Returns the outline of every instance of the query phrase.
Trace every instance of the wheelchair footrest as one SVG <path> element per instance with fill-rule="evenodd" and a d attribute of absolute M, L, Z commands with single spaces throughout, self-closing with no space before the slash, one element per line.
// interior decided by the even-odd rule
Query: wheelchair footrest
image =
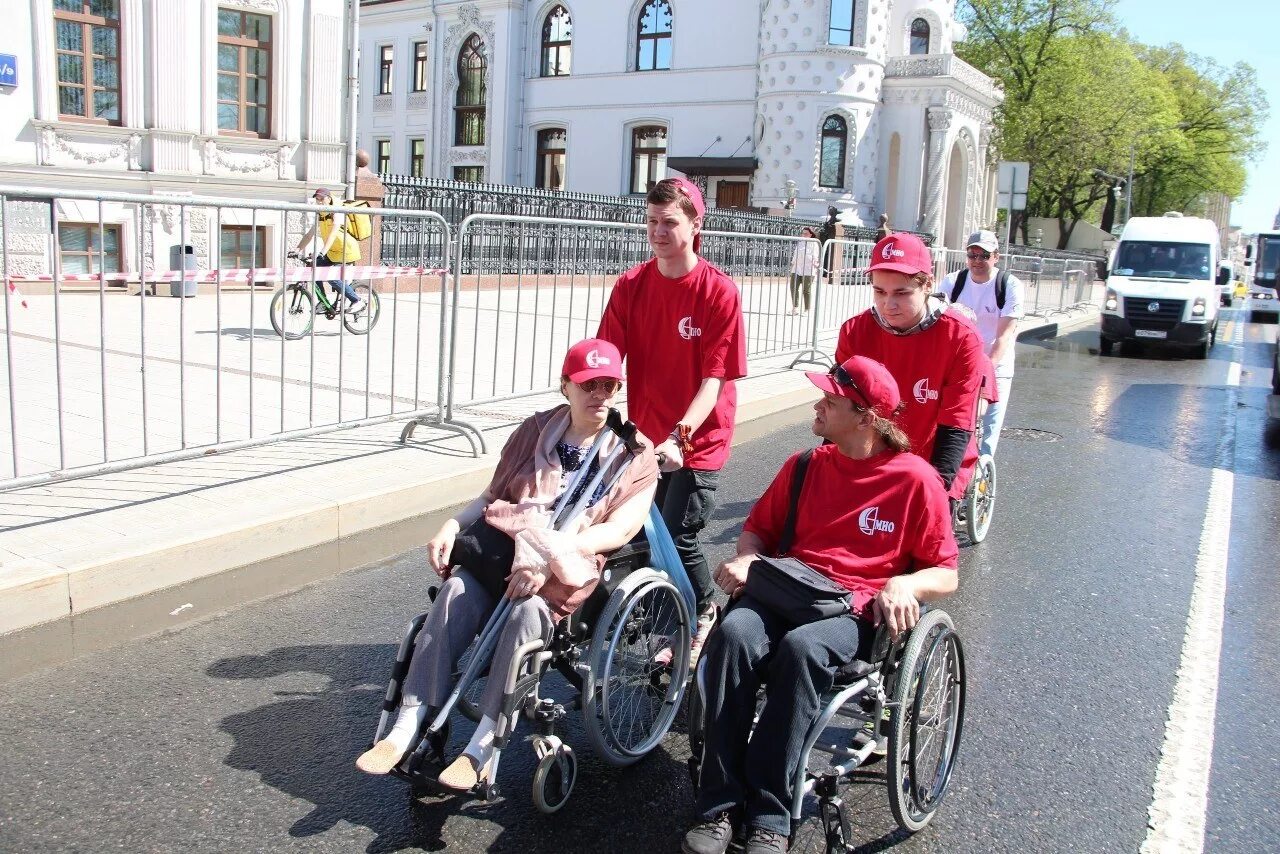
<path fill-rule="evenodd" d="M 848 685 L 871 674 L 877 669 L 877 665 L 861 660 L 855 660 L 842 666 L 836 671 L 835 680 L 836 685 Z"/>

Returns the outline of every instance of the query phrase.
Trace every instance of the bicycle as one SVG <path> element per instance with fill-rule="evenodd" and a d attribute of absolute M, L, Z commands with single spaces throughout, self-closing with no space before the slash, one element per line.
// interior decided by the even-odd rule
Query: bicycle
<path fill-rule="evenodd" d="M 318 277 L 327 274 L 317 269 L 315 282 L 308 281 L 288 282 L 274 293 L 270 306 L 270 321 L 276 333 L 287 340 L 296 340 L 311 333 L 316 314 L 322 314 L 332 321 L 341 312 L 342 323 L 349 332 L 356 335 L 367 335 L 376 324 L 380 314 L 380 298 L 367 281 L 350 283 L 352 288 L 363 301 L 363 305 L 355 311 L 348 311 L 344 305 L 345 299 L 340 291 L 335 290 L 335 297 L 331 300 L 327 293 L 326 282 Z M 309 267 L 312 263 L 311 257 L 289 252 L 287 257 Z M 326 268 L 336 275 L 340 268 Z"/>

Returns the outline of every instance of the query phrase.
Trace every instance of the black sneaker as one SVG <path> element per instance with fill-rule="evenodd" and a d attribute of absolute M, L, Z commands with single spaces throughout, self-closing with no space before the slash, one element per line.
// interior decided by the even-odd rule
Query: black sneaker
<path fill-rule="evenodd" d="M 711 819 L 698 824 L 686 833 L 682 845 L 682 854 L 725 854 L 734 836 L 733 820 L 728 812 L 722 812 Z"/>
<path fill-rule="evenodd" d="M 752 826 L 749 831 L 745 850 L 747 854 L 786 854 L 789 840 L 788 836 Z"/>

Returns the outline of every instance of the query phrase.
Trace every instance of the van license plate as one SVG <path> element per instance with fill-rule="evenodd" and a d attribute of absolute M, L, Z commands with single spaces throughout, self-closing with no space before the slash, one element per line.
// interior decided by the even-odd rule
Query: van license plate
<path fill-rule="evenodd" d="M 1163 339 L 1167 338 L 1167 331 L 1161 330 L 1151 330 L 1139 329 L 1134 331 L 1135 337 L 1144 338 Z"/>

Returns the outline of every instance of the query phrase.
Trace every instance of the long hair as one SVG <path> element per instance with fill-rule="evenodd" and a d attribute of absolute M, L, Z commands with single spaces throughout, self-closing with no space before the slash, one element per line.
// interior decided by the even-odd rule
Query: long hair
<path fill-rule="evenodd" d="M 911 448 L 910 440 L 901 428 L 900 428 L 891 420 L 872 412 L 873 420 L 873 427 L 891 449 L 900 452 L 909 452 Z"/>

